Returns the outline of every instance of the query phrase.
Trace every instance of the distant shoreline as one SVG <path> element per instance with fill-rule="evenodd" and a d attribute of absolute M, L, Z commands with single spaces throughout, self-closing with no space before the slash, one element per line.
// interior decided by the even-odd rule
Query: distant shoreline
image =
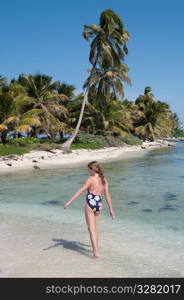
<path fill-rule="evenodd" d="M 145 142 L 141 145 L 136 145 L 131 146 L 129 145 L 121 147 L 109 147 L 96 150 L 81 149 L 77 150 L 72 150 L 72 152 L 67 154 L 63 154 L 63 151 L 58 149 L 53 149 L 52 152 L 43 151 L 32 151 L 28 153 L 18 156 L 13 154 L 11 158 L 7 157 L 0 157 L 0 175 L 15 172 L 27 170 L 51 169 L 55 168 L 68 167 L 72 166 L 76 164 L 81 164 L 86 163 L 92 160 L 98 160 L 101 162 L 110 162 L 116 159 L 121 159 L 130 157 L 129 154 L 130 154 L 162 147 L 168 147 L 174 145 L 174 143 L 164 140 L 158 140 L 153 142 Z"/>

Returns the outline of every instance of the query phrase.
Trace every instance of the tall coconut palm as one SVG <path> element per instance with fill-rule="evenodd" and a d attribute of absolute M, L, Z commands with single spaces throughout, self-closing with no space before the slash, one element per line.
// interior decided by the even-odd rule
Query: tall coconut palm
<path fill-rule="evenodd" d="M 120 17 L 111 10 L 109 9 L 102 12 L 100 17 L 99 26 L 94 24 L 90 26 L 86 25 L 84 26 L 84 30 L 83 34 L 84 38 L 88 41 L 93 38 L 91 45 L 90 55 L 89 58 L 90 62 L 93 66 L 94 70 L 98 64 L 104 68 L 115 67 L 119 67 L 124 59 L 125 55 L 128 54 L 128 49 L 126 43 L 130 38 L 128 31 L 124 27 L 124 25 Z"/>
<path fill-rule="evenodd" d="M 100 111 L 89 101 L 87 101 L 85 105 L 85 109 L 81 123 L 81 128 L 79 129 L 85 128 L 85 129 L 87 132 L 95 134 L 96 132 L 97 126 L 99 126 L 99 124 L 98 120 L 100 115 Z M 70 131 L 73 131 L 76 126 L 77 125 L 80 113 L 81 106 L 84 98 L 84 94 L 80 94 L 77 96 L 71 101 L 70 102 L 68 106 L 69 114 L 67 126 L 71 127 L 70 128 Z"/>
<path fill-rule="evenodd" d="M 78 132 L 82 121 L 85 105 L 87 100 L 88 90 L 86 90 L 84 94 L 84 100 L 83 100 L 81 109 L 77 125 L 74 132 L 70 138 L 65 142 L 61 145 L 62 149 L 63 149 L 63 153 L 68 153 L 70 151 L 70 147 L 76 136 Z"/>
<path fill-rule="evenodd" d="M 126 43 L 129 39 L 129 34 L 125 29 L 123 23 L 118 15 L 111 10 L 106 10 L 101 13 L 99 24 L 99 26 L 95 25 L 89 26 L 85 25 L 83 34 L 84 38 L 88 41 L 93 38 L 90 51 L 89 60 L 92 65 L 91 73 L 84 85 L 85 91 L 84 97 L 78 122 L 74 134 L 62 145 L 64 152 L 67 152 L 76 136 L 81 124 L 83 116 L 85 106 L 88 96 L 88 90 L 92 87 L 93 83 L 92 79 L 102 67 L 102 73 L 106 72 L 106 81 L 110 85 L 111 85 L 110 81 L 115 76 L 114 72 L 118 72 L 119 67 L 121 69 L 123 65 L 122 62 L 124 60 L 124 56 L 128 53 Z M 122 86 L 116 78 L 116 88 L 122 89 Z M 104 82 L 102 89 L 98 88 L 105 91 L 108 87 Z M 107 101 L 107 92 L 105 95 Z M 107 80 L 108 76 L 109 80 Z"/>
<path fill-rule="evenodd" d="M 131 82 L 127 74 L 128 70 L 128 66 L 124 64 L 122 64 L 117 68 L 113 67 L 115 68 L 103 69 L 104 68 L 94 70 L 87 79 L 84 85 L 84 89 L 88 86 L 92 87 L 91 88 L 95 87 L 96 91 L 96 100 L 99 104 L 100 109 L 102 113 L 105 107 L 110 100 L 112 98 L 116 98 L 115 99 L 124 97 L 124 89 L 123 82 L 125 82 L 129 84 L 131 84 Z"/>

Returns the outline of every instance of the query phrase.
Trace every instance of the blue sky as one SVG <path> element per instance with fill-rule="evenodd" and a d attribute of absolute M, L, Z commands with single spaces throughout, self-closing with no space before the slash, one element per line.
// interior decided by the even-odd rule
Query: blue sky
<path fill-rule="evenodd" d="M 156 99 L 168 102 L 172 110 L 177 113 L 182 121 L 184 121 L 183 87 L 184 73 L 184 1 L 180 0 L 130 0 L 126 1 L 120 0 L 72 0 L 67 1 L 57 0 L 30 0 L 8 0 L 4 1 L 0 0 L 1 14 L 0 20 L 1 30 L 0 57 L 0 74 L 8 79 L 17 78 L 20 73 L 32 74 L 38 72 L 53 76 L 53 80 L 75 84 L 77 93 L 81 92 L 84 81 L 88 74 L 86 69 L 90 67 L 88 59 L 90 46 L 82 37 L 83 25 L 98 24 L 100 13 L 105 9 L 110 8 L 120 16 L 131 36 L 131 40 L 128 42 L 129 54 L 125 61 L 130 69 L 129 76 L 132 81 L 132 87 L 125 85 L 125 98 L 133 100 L 144 91 L 144 86 L 151 86 Z"/>

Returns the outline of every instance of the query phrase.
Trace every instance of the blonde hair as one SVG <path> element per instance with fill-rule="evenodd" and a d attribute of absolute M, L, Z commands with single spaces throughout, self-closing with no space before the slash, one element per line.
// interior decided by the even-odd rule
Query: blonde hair
<path fill-rule="evenodd" d="M 97 173 L 99 176 L 103 185 L 105 185 L 106 181 L 105 183 L 105 179 L 104 174 L 100 165 L 97 161 L 93 161 L 89 163 L 88 162 L 88 167 Z"/>

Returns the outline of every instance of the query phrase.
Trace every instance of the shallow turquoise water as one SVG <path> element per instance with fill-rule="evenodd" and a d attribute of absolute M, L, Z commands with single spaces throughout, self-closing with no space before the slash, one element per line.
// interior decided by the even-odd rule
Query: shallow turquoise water
<path fill-rule="evenodd" d="M 113 206 L 117 217 L 112 226 L 112 230 L 119 231 L 127 225 L 125 224 L 130 224 L 134 230 L 142 230 L 147 238 L 154 237 L 160 232 L 167 245 L 168 246 L 176 242 L 176 237 L 179 242 L 177 247 L 180 247 L 184 241 L 184 191 L 183 187 L 184 179 L 184 142 L 179 142 L 173 147 L 156 149 L 148 152 L 143 156 L 109 163 L 103 163 L 104 172 L 109 181 L 110 190 Z M 78 167 L 54 170 L 37 170 L 5 175 L 0 176 L 1 183 L 0 190 L 0 207 L 1 213 L 10 217 L 14 215 L 18 216 L 25 215 L 39 218 L 64 220 L 70 223 L 77 224 L 81 221 L 81 215 L 83 212 L 84 195 L 71 204 L 68 210 L 64 212 L 62 205 L 81 185 L 85 180 L 88 175 L 87 169 L 83 166 Z M 108 209 L 104 202 L 103 219 L 102 218 L 103 226 L 109 222 Z"/>

